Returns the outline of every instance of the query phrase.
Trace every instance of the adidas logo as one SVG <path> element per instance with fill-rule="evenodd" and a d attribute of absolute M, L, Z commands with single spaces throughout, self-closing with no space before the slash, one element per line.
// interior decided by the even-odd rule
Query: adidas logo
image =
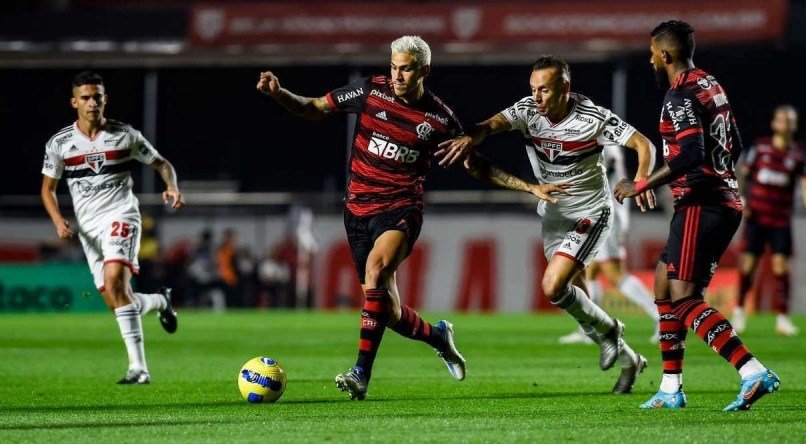
<path fill-rule="evenodd" d="M 667 272 L 676 272 L 676 268 L 673 263 L 669 263 L 667 266 Z"/>
<path fill-rule="evenodd" d="M 388 121 L 387 116 L 385 111 L 381 111 L 376 114 L 375 117 L 380 119 L 383 120 Z"/>

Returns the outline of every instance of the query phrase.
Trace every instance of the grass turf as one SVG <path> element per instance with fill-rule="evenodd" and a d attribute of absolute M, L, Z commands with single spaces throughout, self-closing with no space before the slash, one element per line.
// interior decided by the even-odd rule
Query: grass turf
<path fill-rule="evenodd" d="M 468 360 L 468 379 L 456 383 L 430 348 L 387 331 L 376 365 L 367 401 L 350 401 L 333 387 L 332 378 L 355 362 L 358 313 L 277 312 L 251 311 L 224 313 L 181 312 L 179 331 L 174 335 L 164 334 L 153 315 L 145 319 L 147 357 L 153 380 L 150 386 L 118 386 L 113 383 L 125 373 L 126 356 L 115 322 L 110 314 L 0 315 L 0 442 L 149 441 L 255 442 L 268 440 L 284 442 L 432 441 L 467 441 L 698 442 L 718 440 L 725 442 L 803 442 L 806 432 L 806 337 L 782 338 L 772 335 L 773 317 L 753 317 L 743 338 L 753 352 L 782 377 L 782 392 L 762 399 L 751 411 L 728 414 L 720 411 L 737 395 L 738 378 L 733 368 L 690 333 L 685 364 L 685 385 L 690 407 L 676 411 L 643 411 L 635 408 L 656 391 L 662 367 L 657 347 L 647 343 L 651 327 L 647 318 L 627 317 L 627 337 L 635 349 L 648 357 L 651 367 L 638 379 L 634 395 L 609 395 L 619 370 L 599 371 L 596 346 L 559 346 L 557 337 L 572 330 L 572 319 L 559 315 L 450 315 L 455 325 L 457 345 Z M 275 404 L 251 405 L 241 399 L 235 379 L 242 363 L 257 355 L 273 356 L 283 364 L 289 380 L 285 395 Z M 806 316 L 794 320 L 806 327 Z M 440 316 L 428 315 L 434 323 Z"/>

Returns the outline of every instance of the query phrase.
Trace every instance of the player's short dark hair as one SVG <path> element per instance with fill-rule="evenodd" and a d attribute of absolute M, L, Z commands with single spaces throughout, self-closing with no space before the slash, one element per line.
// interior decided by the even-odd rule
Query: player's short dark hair
<path fill-rule="evenodd" d="M 102 77 L 98 74 L 94 72 L 88 71 L 84 71 L 74 76 L 71 83 L 73 88 L 82 86 L 83 85 L 103 85 L 103 81 Z"/>
<path fill-rule="evenodd" d="M 565 81 L 570 82 L 570 71 L 568 63 L 560 57 L 553 55 L 542 55 L 536 59 L 532 66 L 532 70 L 535 71 L 543 69 L 556 68 L 561 75 L 561 76 Z"/>
<path fill-rule="evenodd" d="M 653 29 L 651 35 L 653 38 L 658 37 L 672 40 L 679 45 L 681 54 L 684 58 L 692 59 L 695 47 L 694 30 L 692 26 L 685 22 L 676 20 L 670 20 L 661 23 Z"/>

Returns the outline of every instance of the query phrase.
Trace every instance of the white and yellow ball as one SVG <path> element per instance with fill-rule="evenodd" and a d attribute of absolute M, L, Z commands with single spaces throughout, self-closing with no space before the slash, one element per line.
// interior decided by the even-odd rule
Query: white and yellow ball
<path fill-rule="evenodd" d="M 273 402 L 280 398 L 284 391 L 286 386 L 286 374 L 278 362 L 273 359 L 265 357 L 257 357 L 247 362 L 241 369 L 238 375 L 238 387 L 244 399 L 251 403 Z"/>

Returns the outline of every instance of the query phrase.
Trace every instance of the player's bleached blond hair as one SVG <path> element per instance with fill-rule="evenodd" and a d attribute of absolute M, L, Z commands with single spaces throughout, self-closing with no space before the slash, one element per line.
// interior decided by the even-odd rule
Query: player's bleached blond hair
<path fill-rule="evenodd" d="M 391 53 L 404 53 L 412 56 L 419 67 L 430 65 L 431 61 L 431 51 L 429 45 L 419 36 L 413 36 L 407 35 L 394 40 L 391 44 Z"/>

